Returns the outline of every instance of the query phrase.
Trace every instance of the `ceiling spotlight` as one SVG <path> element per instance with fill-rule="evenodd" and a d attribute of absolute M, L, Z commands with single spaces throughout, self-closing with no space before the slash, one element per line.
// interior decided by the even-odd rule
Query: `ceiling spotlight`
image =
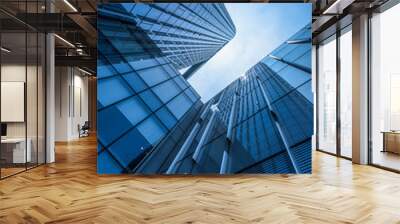
<path fill-rule="evenodd" d="M 63 42 L 73 48 L 75 48 L 75 45 L 74 45 L 70 42 L 60 36 L 56 34 L 53 35 Z"/>
<path fill-rule="evenodd" d="M 1 49 L 0 47 L 1 51 L 3 51 L 7 53 L 10 53 L 12 51 L 4 47 L 1 47 Z"/>
<path fill-rule="evenodd" d="M 67 4 L 74 12 L 78 12 L 78 10 L 67 0 L 63 0 L 65 4 Z"/>
<path fill-rule="evenodd" d="M 85 74 L 88 74 L 86 75 L 92 76 L 93 74 L 85 70 L 78 67 L 78 71 L 79 70 Z"/>

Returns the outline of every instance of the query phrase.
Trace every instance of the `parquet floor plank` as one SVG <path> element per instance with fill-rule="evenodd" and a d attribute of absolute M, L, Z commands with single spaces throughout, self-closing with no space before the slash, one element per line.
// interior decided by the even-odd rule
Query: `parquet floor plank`
<path fill-rule="evenodd" d="M 42 166 L 0 181 L 0 223 L 166 223 L 317 223 L 400 223 L 400 175 L 368 166 L 355 165 L 348 161 L 318 152 L 313 152 L 313 175 L 266 175 L 214 176 L 185 177 L 179 176 L 147 176 L 107 175 L 101 176 L 96 174 L 96 140 L 94 136 L 77 141 L 56 144 L 56 163 Z"/>

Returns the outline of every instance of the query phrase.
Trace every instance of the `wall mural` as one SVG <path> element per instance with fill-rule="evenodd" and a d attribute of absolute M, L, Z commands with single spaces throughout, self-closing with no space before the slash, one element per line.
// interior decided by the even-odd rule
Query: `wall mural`
<path fill-rule="evenodd" d="M 99 174 L 189 174 L 292 173 L 292 174 L 311 173 L 311 139 L 313 132 L 313 96 L 311 86 L 311 4 L 293 4 L 296 12 L 287 4 L 157 3 L 150 4 L 138 3 L 98 4 L 98 7 L 98 118 L 98 156 L 97 169 Z"/>

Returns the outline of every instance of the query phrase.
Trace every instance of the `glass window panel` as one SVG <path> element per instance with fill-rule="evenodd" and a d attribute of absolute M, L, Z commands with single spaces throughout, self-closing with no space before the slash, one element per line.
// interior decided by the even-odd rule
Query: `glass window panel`
<path fill-rule="evenodd" d="M 399 61 L 400 43 L 400 32 L 398 32 L 400 17 L 400 3 L 381 13 L 374 14 L 371 20 L 372 47 L 371 62 L 372 67 L 371 78 L 371 96 L 370 101 L 371 107 L 371 123 L 370 130 L 372 137 L 372 163 L 400 171 L 400 156 L 399 152 L 400 146 L 399 134 L 400 130 L 400 112 L 399 108 L 400 84 L 400 65 Z M 386 133 L 384 136 L 382 132 L 390 132 L 393 131 L 397 133 Z"/>
<path fill-rule="evenodd" d="M 99 79 L 102 78 L 114 75 L 116 74 L 115 70 L 113 69 L 111 65 L 107 64 L 103 64 L 101 59 L 100 61 L 99 59 L 99 64 L 97 68 L 97 75 Z"/>
<path fill-rule="evenodd" d="M 193 89 L 192 88 L 191 86 L 190 88 L 186 89 L 185 92 L 189 98 L 190 98 L 192 102 L 196 102 L 199 97 L 195 94 Z"/>
<path fill-rule="evenodd" d="M 142 29 L 147 31 L 151 29 L 153 25 L 153 23 L 150 23 L 146 21 L 141 20 L 143 21 L 139 24 Z"/>
<path fill-rule="evenodd" d="M 156 114 L 158 117 L 164 124 L 167 128 L 171 129 L 175 125 L 177 121 L 176 119 L 166 107 L 164 107 L 162 108 L 156 112 Z"/>
<path fill-rule="evenodd" d="M 311 84 L 311 80 L 309 81 L 308 82 L 304 84 L 299 87 L 298 87 L 297 91 L 299 91 L 308 101 L 313 102 L 313 94 Z"/>
<path fill-rule="evenodd" d="M 164 65 L 162 66 L 167 73 L 168 73 L 170 77 L 174 77 L 178 75 L 179 75 L 179 73 L 176 69 L 171 66 L 173 65 L 167 64 L 169 65 Z"/>
<path fill-rule="evenodd" d="M 311 68 L 311 50 L 310 50 L 299 58 L 294 61 L 296 64 L 310 68 Z"/>
<path fill-rule="evenodd" d="M 149 110 L 145 107 L 148 107 L 137 97 L 133 97 L 129 99 L 122 102 L 117 105 L 118 108 L 125 117 L 130 121 L 133 126 L 143 119 L 149 114 Z"/>
<path fill-rule="evenodd" d="M 283 68 L 288 66 L 287 64 L 277 60 L 273 59 L 271 59 L 275 61 L 276 62 L 272 63 L 271 67 L 270 67 L 273 71 L 278 72 L 283 69 Z"/>
<path fill-rule="evenodd" d="M 151 116 L 139 125 L 138 126 L 137 128 L 150 144 L 152 144 L 156 143 L 159 139 L 165 135 L 166 131 L 165 129 L 155 116 Z"/>
<path fill-rule="evenodd" d="M 100 103 L 104 106 L 110 105 L 111 104 L 117 101 L 127 97 L 131 95 L 132 94 L 128 87 L 123 81 L 120 77 L 114 77 L 112 78 L 98 80 L 98 88 L 104 90 L 98 92 L 98 99 Z"/>
<path fill-rule="evenodd" d="M 121 60 L 121 61 L 112 64 L 113 66 L 117 71 L 117 72 L 121 74 L 122 73 L 126 73 L 132 70 L 128 65 L 128 64 Z"/>
<path fill-rule="evenodd" d="M 148 14 L 145 16 L 152 19 L 157 20 L 158 18 L 161 14 L 162 13 L 158 10 L 154 8 L 152 8 Z"/>
<path fill-rule="evenodd" d="M 3 96 L 0 108 L 2 113 L 1 122 L 3 128 L 5 125 L 6 133 L 2 133 L 2 138 L 9 139 L 16 143 L 6 144 L 1 144 L 0 148 L 1 152 L 0 166 L 2 178 L 25 170 L 26 162 L 31 162 L 32 148 L 32 143 L 31 138 L 26 138 L 29 133 L 29 126 L 24 116 L 26 109 L 25 95 L 27 88 L 26 72 L 31 70 L 26 62 L 26 58 L 32 56 L 31 52 L 27 51 L 27 46 L 25 41 L 27 37 L 25 32 L 17 33 L 3 33 L 1 35 L 1 39 L 0 43 L 3 48 L 10 49 L 10 52 L 1 50 L 1 83 L 0 88 L 2 96 L 14 94 L 13 100 L 4 100 Z M 32 85 L 31 81 L 36 80 L 32 73 L 28 75 L 29 85 Z M 19 111 L 13 111 L 9 109 L 16 104 L 19 105 L 13 109 Z M 29 87 L 30 92 L 35 89 Z M 26 131 L 28 128 L 28 134 Z"/>
<path fill-rule="evenodd" d="M 150 68 L 138 71 L 138 73 L 142 78 L 149 86 L 153 86 L 169 78 L 167 72 L 160 67 L 154 67 Z"/>
<path fill-rule="evenodd" d="M 279 57 L 283 57 L 287 55 L 289 53 L 293 51 L 293 49 L 297 47 L 296 44 L 286 44 L 288 45 L 283 45 L 278 51 L 274 51 L 272 55 Z"/>
<path fill-rule="evenodd" d="M 340 38 L 340 96 L 340 117 L 341 127 L 340 132 L 341 136 L 340 140 L 341 144 L 340 151 L 341 149 L 341 155 L 351 158 L 352 156 L 352 34 L 351 30 L 343 34 Z"/>
<path fill-rule="evenodd" d="M 135 5 L 136 4 L 126 3 L 122 3 L 120 4 L 124 7 L 122 8 L 125 8 L 127 12 L 130 12 L 134 9 Z"/>
<path fill-rule="evenodd" d="M 283 57 L 284 60 L 292 62 L 303 55 L 307 52 L 311 50 L 311 44 L 294 44 L 298 46 L 288 54 Z"/>
<path fill-rule="evenodd" d="M 291 66 L 287 66 L 287 67 L 280 71 L 278 74 L 280 76 L 293 87 L 295 88 L 311 78 L 311 74 L 298 69 Z"/>
<path fill-rule="evenodd" d="M 100 174 L 111 174 L 120 173 L 124 170 L 123 169 L 112 157 L 107 151 L 104 151 L 98 155 L 97 162 L 97 172 Z"/>
<path fill-rule="evenodd" d="M 178 76 L 174 78 L 175 82 L 178 84 L 181 89 L 185 89 L 188 85 L 187 82 L 185 82 L 184 78 L 180 76 Z"/>
<path fill-rule="evenodd" d="M 147 86 L 144 82 L 137 74 L 138 73 L 133 72 L 131 73 L 130 73 L 123 75 L 123 77 L 128 83 L 134 91 L 139 92 L 147 88 Z"/>
<path fill-rule="evenodd" d="M 125 58 L 130 55 L 145 55 L 144 50 L 136 41 L 131 35 L 131 34 L 126 31 L 122 32 L 125 34 L 123 38 L 112 38 L 111 41 L 113 45 L 119 53 L 125 57 Z"/>
<path fill-rule="evenodd" d="M 171 15 L 167 14 L 168 13 L 163 13 L 160 17 L 160 21 L 167 21 Z"/>
<path fill-rule="evenodd" d="M 143 101 L 150 107 L 153 112 L 161 106 L 161 102 L 155 94 L 150 90 L 147 90 L 139 94 Z"/>
<path fill-rule="evenodd" d="M 172 101 L 167 104 L 167 106 L 178 120 L 187 112 L 193 103 L 190 100 L 184 93 L 182 93 L 177 97 L 172 100 Z"/>
<path fill-rule="evenodd" d="M 99 143 L 106 145 L 111 143 L 121 136 L 123 133 L 132 128 L 132 126 L 127 118 L 121 112 L 115 105 L 113 105 L 97 112 L 97 119 L 103 121 L 98 123 L 97 136 Z M 108 118 L 112 117 L 112 119 Z"/>
<path fill-rule="evenodd" d="M 129 63 L 135 70 L 139 70 L 150 67 L 155 66 L 159 64 L 157 60 L 151 58 L 149 59 L 145 59 L 133 61 L 130 61 Z"/>
<path fill-rule="evenodd" d="M 125 167 L 131 166 L 133 161 L 143 154 L 145 149 L 149 149 L 150 145 L 138 130 L 139 129 L 132 129 L 120 138 L 109 147 L 107 151 L 112 153 L 117 160 Z"/>
<path fill-rule="evenodd" d="M 132 14 L 137 15 L 145 16 L 150 10 L 152 8 L 146 4 L 135 4 L 135 6 L 133 10 L 132 9 Z"/>
<path fill-rule="evenodd" d="M 173 80 L 170 80 L 154 87 L 153 88 L 154 93 L 161 99 L 163 103 L 165 103 L 178 94 L 180 90 L 178 86 L 175 84 Z"/>
<path fill-rule="evenodd" d="M 332 153 L 336 153 L 336 40 L 334 36 L 329 42 L 320 45 L 318 49 L 318 62 L 319 66 L 318 75 L 318 90 L 319 94 L 318 99 L 319 100 L 318 105 L 319 120 L 318 129 L 318 143 L 319 149 Z"/>

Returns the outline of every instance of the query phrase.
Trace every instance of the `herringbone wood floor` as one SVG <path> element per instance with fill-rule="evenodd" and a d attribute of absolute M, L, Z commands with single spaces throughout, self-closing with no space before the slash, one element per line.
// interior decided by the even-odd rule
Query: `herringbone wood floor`
<path fill-rule="evenodd" d="M 314 153 L 313 175 L 288 175 L 217 177 L 150 177 L 128 176 L 97 176 L 96 171 L 96 139 L 92 137 L 80 141 L 57 145 L 57 163 L 40 167 L 7 179 L 0 181 L 0 223 L 178 223 L 375 223 L 400 223 L 400 175 L 368 166 L 353 165 L 348 161 L 320 153 Z"/>

